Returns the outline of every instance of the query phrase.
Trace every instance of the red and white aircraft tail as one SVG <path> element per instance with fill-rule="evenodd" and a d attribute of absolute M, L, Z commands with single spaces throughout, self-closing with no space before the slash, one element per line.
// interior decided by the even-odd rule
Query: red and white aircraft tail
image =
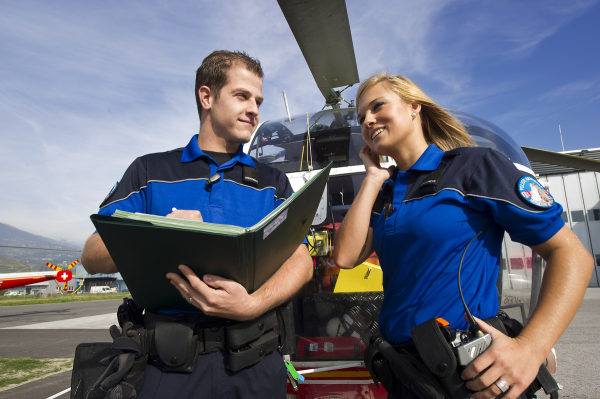
<path fill-rule="evenodd" d="M 0 274 L 0 289 L 6 289 L 18 287 L 50 280 L 54 280 L 58 283 L 64 283 L 58 287 L 64 293 L 68 288 L 68 283 L 74 276 L 70 269 L 72 269 L 80 260 L 75 260 L 65 269 L 50 263 L 45 264 L 50 268 L 55 270 L 54 271 L 42 272 L 44 271 L 34 272 L 12 273 L 4 273 Z M 81 284 L 74 291 L 69 293 L 74 293 L 80 289 L 83 284 L 83 278 Z"/>

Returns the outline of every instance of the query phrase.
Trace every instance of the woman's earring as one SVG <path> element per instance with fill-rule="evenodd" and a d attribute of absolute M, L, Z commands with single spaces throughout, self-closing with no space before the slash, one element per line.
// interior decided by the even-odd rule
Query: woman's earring
<path fill-rule="evenodd" d="M 415 112 L 414 111 L 411 115 L 413 119 L 416 118 L 417 113 Z"/>

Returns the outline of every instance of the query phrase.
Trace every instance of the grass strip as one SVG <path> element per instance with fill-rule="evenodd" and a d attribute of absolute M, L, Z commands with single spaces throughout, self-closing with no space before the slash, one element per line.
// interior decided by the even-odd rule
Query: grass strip
<path fill-rule="evenodd" d="M 60 303 L 73 302 L 79 302 L 99 300 L 104 300 L 121 299 L 125 297 L 130 297 L 129 292 L 123 292 L 119 293 L 97 294 L 54 295 L 43 297 L 31 295 L 15 297 L 16 296 L 5 296 L 0 293 L 0 306 L 34 305 L 35 304 Z"/>
<path fill-rule="evenodd" d="M 44 377 L 53 374 L 71 369 L 73 363 L 73 359 L 44 359 L 22 358 L 0 358 L 0 390 L 4 390 L 12 388 L 26 382 Z"/>

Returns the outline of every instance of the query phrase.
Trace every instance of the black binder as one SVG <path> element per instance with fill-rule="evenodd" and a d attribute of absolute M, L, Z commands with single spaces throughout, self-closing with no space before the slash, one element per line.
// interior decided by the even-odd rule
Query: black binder
<path fill-rule="evenodd" d="M 167 272 L 179 272 L 178 265 L 183 264 L 188 266 L 200 277 L 205 274 L 213 274 L 237 281 L 251 293 L 260 287 L 296 249 L 307 235 L 323 193 L 332 163 L 314 175 L 296 192 L 254 226 L 244 228 L 237 226 L 217 224 L 117 211 L 111 216 L 93 214 L 91 219 L 128 287 L 133 298 L 139 306 L 152 310 L 164 309 L 190 310 L 195 308 L 184 300 L 166 277 Z"/>

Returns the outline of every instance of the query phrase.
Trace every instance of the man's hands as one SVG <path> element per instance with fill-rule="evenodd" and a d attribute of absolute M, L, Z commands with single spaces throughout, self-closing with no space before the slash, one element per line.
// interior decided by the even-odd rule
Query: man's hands
<path fill-rule="evenodd" d="M 468 366 L 461 375 L 468 389 L 475 392 L 470 398 L 477 399 L 484 399 L 499 396 L 502 392 L 498 385 L 503 386 L 499 380 L 503 380 L 508 386 L 508 390 L 503 398 L 508 399 L 517 398 L 531 383 L 535 378 L 546 356 L 536 349 L 535 343 L 529 342 L 524 338 L 520 336 L 513 338 L 509 337 L 481 320 L 476 319 L 483 332 L 490 334 L 492 338 L 492 345 Z"/>
<path fill-rule="evenodd" d="M 203 219 L 200 211 L 196 210 L 182 210 L 174 208 L 173 208 L 172 212 L 166 215 L 166 217 L 192 220 L 203 221 Z"/>
<path fill-rule="evenodd" d="M 240 321 L 252 319 L 260 315 L 254 303 L 254 298 L 248 294 L 244 287 L 235 281 L 212 275 L 204 275 L 202 279 L 195 274 L 190 268 L 180 264 L 179 269 L 185 278 L 175 273 L 168 273 L 166 277 L 170 280 L 171 284 L 178 290 L 184 299 L 199 309 L 205 314 L 211 316 L 216 316 Z M 167 217 L 203 221 L 201 213 L 196 210 L 182 210 L 173 208 L 172 212 L 166 215 Z"/>
<path fill-rule="evenodd" d="M 254 319 L 262 314 L 254 297 L 248 294 L 244 287 L 235 281 L 212 275 L 204 275 L 202 279 L 195 274 L 190 268 L 184 265 L 180 265 L 179 269 L 185 278 L 183 278 L 176 273 L 168 273 L 166 276 L 180 293 L 184 299 L 207 315 L 242 321 Z"/>
<path fill-rule="evenodd" d="M 255 319 L 267 311 L 286 301 L 293 295 L 307 282 L 312 278 L 313 268 L 312 259 L 309 254 L 306 245 L 300 243 L 294 252 L 264 284 L 250 295 L 243 286 L 232 280 L 212 275 L 197 276 L 190 268 L 180 264 L 179 269 L 183 275 L 176 273 L 168 273 L 167 277 L 180 293 L 184 299 L 208 315 L 242 321 Z M 166 216 L 200 220 L 202 217 L 199 211 L 179 210 L 173 209 L 172 213 Z"/>

